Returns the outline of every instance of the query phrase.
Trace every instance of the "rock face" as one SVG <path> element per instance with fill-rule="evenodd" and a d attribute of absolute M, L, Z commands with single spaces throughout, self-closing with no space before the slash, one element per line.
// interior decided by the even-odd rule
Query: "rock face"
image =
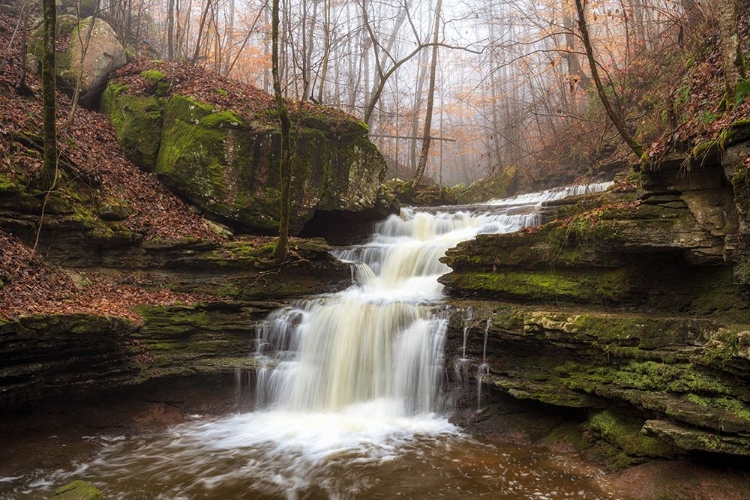
<path fill-rule="evenodd" d="M 280 180 L 278 167 L 280 136 L 278 126 L 267 109 L 248 113 L 226 109 L 170 90 L 169 78 L 158 70 L 145 70 L 136 77 L 147 81 L 146 92 L 131 92 L 129 86 L 114 80 L 103 95 L 102 108 L 110 116 L 120 142 L 132 161 L 144 170 L 156 172 L 175 192 L 210 216 L 243 231 L 273 235 L 278 229 Z M 381 218 L 395 210 L 388 204 L 380 187 L 387 167 L 381 154 L 367 138 L 366 125 L 349 117 L 334 116 L 321 107 L 314 110 L 306 108 L 295 113 L 292 195 L 293 204 L 290 231 L 297 235 L 316 213 L 368 221 Z"/>
<path fill-rule="evenodd" d="M 127 60 L 125 49 L 117 38 L 116 34 L 106 21 L 89 17 L 81 21 L 76 16 L 68 15 L 58 16 L 58 37 L 69 37 L 70 41 L 65 51 L 57 54 L 57 65 L 56 72 L 60 86 L 72 93 L 78 83 L 80 74 L 80 86 L 79 103 L 88 108 L 93 108 L 97 106 L 102 92 L 111 73 L 126 64 Z M 41 27 L 29 36 L 29 51 L 41 60 L 43 48 L 41 40 Z"/>
<path fill-rule="evenodd" d="M 469 347 L 478 361 L 482 355 L 484 325 L 490 320 L 487 343 L 488 374 L 482 378 L 487 388 L 518 398 L 586 413 L 585 433 L 617 467 L 637 463 L 654 456 L 668 457 L 697 451 L 750 457 L 750 332 L 750 309 L 747 301 L 748 205 L 746 131 L 735 125 L 722 155 L 707 156 L 703 164 L 686 170 L 684 160 L 667 161 L 658 168 L 640 172 L 639 188 L 565 200 L 546 207 L 549 224 L 510 235 L 482 235 L 449 251 L 444 260 L 454 271 L 440 279 L 452 295 L 465 299 L 479 298 L 493 300 L 456 304 L 463 308 L 471 303 L 474 312 Z M 453 343 L 449 355 L 458 356 L 465 319 L 452 320 Z"/>
<path fill-rule="evenodd" d="M 17 409 L 28 402 L 138 383 L 167 375 L 207 374 L 252 367 L 249 356 L 253 351 L 258 325 L 271 311 L 282 306 L 283 301 L 307 295 L 329 292 L 349 286 L 351 278 L 349 267 L 331 258 L 323 241 L 293 241 L 296 255 L 282 265 L 262 261 L 274 245 L 261 248 L 244 242 L 233 242 L 222 245 L 193 242 L 162 242 L 133 247 L 122 247 L 119 251 L 98 253 L 97 265 L 110 266 L 109 273 L 121 273 L 123 278 L 144 273 L 159 275 L 160 287 L 186 292 L 197 292 L 217 296 L 213 302 L 189 306 L 142 306 L 137 311 L 143 319 L 142 325 L 123 319 L 81 314 L 23 317 L 14 321 L 0 321 L 0 356 L 4 360 L 0 372 L 0 408 Z M 65 256 L 49 253 L 51 261 Z"/>
<path fill-rule="evenodd" d="M 136 324 L 117 318 L 83 315 L 60 315 L 45 317 L 27 317 L 11 322 L 0 322 L 0 351 L 4 360 L 0 375 L 0 407 L 5 407 L 28 401 L 63 393 L 94 389 L 106 384 L 121 384 L 133 375 L 132 361 L 138 352 L 132 348 L 129 337 L 136 329 Z"/>

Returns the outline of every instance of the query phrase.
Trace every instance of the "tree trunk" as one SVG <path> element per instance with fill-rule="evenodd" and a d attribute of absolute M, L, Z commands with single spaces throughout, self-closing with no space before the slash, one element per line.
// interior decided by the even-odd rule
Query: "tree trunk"
<path fill-rule="evenodd" d="M 424 66 L 422 56 L 420 56 L 420 61 L 417 78 L 417 83 L 414 94 L 413 106 L 411 120 L 411 136 L 417 138 L 419 126 L 419 119 L 423 99 L 422 96 L 424 89 L 427 71 Z M 416 172 L 418 163 L 417 150 L 417 139 L 412 139 L 409 152 L 409 175 Z"/>
<path fill-rule="evenodd" d="M 29 18 L 36 8 L 34 5 L 27 5 L 25 2 L 22 6 L 20 15 L 17 26 L 16 31 L 21 33 L 21 38 L 19 46 L 19 58 L 21 62 L 21 75 L 15 88 L 17 95 L 32 95 L 33 92 L 26 82 L 27 74 L 27 69 L 26 56 L 28 32 L 27 26 Z M 15 33 L 12 37 L 9 46 L 12 46 L 13 40 Z M 27 6 L 29 10 L 26 12 Z"/>
<path fill-rule="evenodd" d="M 318 86 L 318 102 L 323 104 L 324 96 L 324 88 L 325 88 L 328 71 L 331 47 L 331 6 L 332 0 L 324 0 L 324 35 L 323 58 L 321 65 L 321 69 L 320 82 Z"/>
<path fill-rule="evenodd" d="M 175 0 L 168 0 L 167 17 L 167 31 L 166 35 L 167 39 L 167 60 L 172 61 L 174 60 L 174 22 Z"/>
<path fill-rule="evenodd" d="M 286 258 L 288 251 L 288 236 L 291 207 L 291 148 L 290 139 L 291 123 L 282 92 L 279 71 L 279 26 L 280 22 L 279 5 L 279 0 L 273 0 L 272 5 L 272 74 L 275 99 L 280 122 L 281 134 L 280 168 L 281 186 L 281 200 L 279 230 L 279 238 L 273 253 L 274 257 L 281 260 Z"/>
<path fill-rule="evenodd" d="M 578 18 L 579 29 L 590 67 L 591 74 L 597 90 L 597 93 L 607 114 L 622 138 L 634 153 L 641 159 L 643 155 L 643 148 L 629 132 L 620 114 L 616 112 L 607 96 L 598 72 L 597 64 L 594 57 L 593 48 L 590 39 L 584 11 L 583 0 L 575 0 Z"/>
<path fill-rule="evenodd" d="M 422 148 L 419 163 L 412 182 L 412 186 L 417 186 L 422 179 L 425 171 L 428 157 L 431 140 L 431 127 L 434 98 L 435 85 L 438 54 L 438 41 L 442 0 L 437 0 L 434 25 L 433 30 L 433 38 L 432 57 L 430 69 L 430 75 L 424 129 Z"/>
<path fill-rule="evenodd" d="M 719 26 L 721 41 L 722 67 L 725 78 L 726 99 L 728 107 L 733 104 L 739 80 L 744 76 L 744 71 L 743 62 L 738 33 L 738 0 L 721 0 L 718 5 L 719 15 Z"/>
<path fill-rule="evenodd" d="M 56 114 L 56 97 L 55 72 L 56 56 L 55 52 L 56 32 L 56 5 L 55 0 L 43 0 L 42 6 L 43 10 L 43 29 L 44 51 L 42 61 L 42 87 L 43 109 L 43 132 L 44 148 L 43 163 L 39 181 L 39 188 L 46 190 L 52 189 L 55 183 L 57 172 Z"/>
<path fill-rule="evenodd" d="M 578 55 L 575 51 L 574 20 L 568 15 L 564 15 L 563 20 L 565 31 L 565 37 L 566 49 L 565 58 L 567 65 L 571 93 L 575 92 L 575 86 L 580 85 L 585 91 L 590 86 L 590 78 L 584 73 L 579 60 Z"/>
<path fill-rule="evenodd" d="M 202 13 L 197 36 L 195 49 L 193 55 L 191 59 L 191 64 L 196 65 L 199 58 L 201 46 L 201 39 L 203 38 L 206 20 L 207 20 L 208 13 L 211 7 L 211 0 L 206 0 L 205 8 Z"/>

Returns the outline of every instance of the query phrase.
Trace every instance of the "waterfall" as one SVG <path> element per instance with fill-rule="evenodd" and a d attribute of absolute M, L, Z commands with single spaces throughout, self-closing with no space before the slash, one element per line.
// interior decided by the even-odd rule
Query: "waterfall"
<path fill-rule="evenodd" d="M 488 205 L 499 206 L 526 205 L 534 205 L 539 206 L 543 203 L 580 195 L 601 192 L 607 190 L 614 182 L 603 182 L 569 186 L 555 188 L 536 193 L 524 194 L 502 199 L 491 200 L 487 202 Z"/>
<path fill-rule="evenodd" d="M 265 411 L 282 410 L 297 412 L 351 412 L 355 406 L 367 403 L 365 410 L 389 418 L 439 414 L 440 409 L 446 318 L 433 312 L 435 303 L 442 298 L 442 287 L 436 279 L 450 270 L 440 259 L 448 249 L 481 233 L 509 233 L 539 223 L 538 208 L 545 201 L 606 189 L 611 183 L 561 188 L 494 201 L 472 207 L 426 209 L 404 208 L 399 216 L 393 215 L 378 225 L 369 242 L 333 252 L 335 256 L 352 265 L 354 284 L 346 291 L 301 302 L 273 313 L 259 333 L 257 357 L 260 367 L 256 392 L 258 407 Z M 469 309 L 464 330 L 464 358 L 471 314 Z"/>
<path fill-rule="evenodd" d="M 72 477 L 105 482 L 113 498 L 130 498 L 132 492 L 148 491 L 150 498 L 246 498 L 271 499 L 328 498 L 333 499 L 442 497 L 461 498 L 508 491 L 506 498 L 521 498 L 521 490 L 536 498 L 582 495 L 580 484 L 559 485 L 558 472 L 539 469 L 535 460 L 523 470 L 503 451 L 472 441 L 447 420 L 443 382 L 445 377 L 444 348 L 448 319 L 438 278 L 450 269 L 438 260 L 449 248 L 478 234 L 510 232 L 538 222 L 537 206 L 554 194 L 546 193 L 516 197 L 512 203 L 497 203 L 455 208 L 421 209 L 408 208 L 380 223 L 369 242 L 333 252 L 336 257 L 351 264 L 353 284 L 347 290 L 299 301 L 271 313 L 258 330 L 252 354 L 256 370 L 253 410 L 219 418 L 196 418 L 156 434 L 113 440 L 93 459 L 77 467 Z M 489 370 L 486 348 L 491 322 L 466 310 L 465 335 L 484 330 L 484 348 L 477 374 L 477 409 L 481 409 L 481 379 Z M 454 368 L 466 376 L 476 360 L 466 359 L 466 347 Z M 238 398 L 250 382 L 247 372 L 236 370 Z M 472 478 L 460 465 L 468 460 L 468 471 L 484 471 Z"/>
<path fill-rule="evenodd" d="M 258 407 L 265 411 L 282 410 L 298 412 L 341 411 L 351 412 L 355 405 L 366 403 L 366 412 L 375 411 L 384 418 L 393 418 L 440 413 L 444 342 L 448 319 L 434 312 L 435 303 L 442 298 L 442 287 L 436 279 L 450 269 L 438 260 L 449 248 L 482 232 L 510 232 L 536 222 L 535 214 L 523 212 L 512 215 L 503 207 L 477 207 L 457 210 L 443 209 L 429 212 L 408 208 L 382 222 L 369 242 L 334 252 L 337 257 L 353 266 L 354 284 L 345 291 L 297 303 L 273 313 L 259 333 L 257 355 L 260 367 L 256 392 Z"/>

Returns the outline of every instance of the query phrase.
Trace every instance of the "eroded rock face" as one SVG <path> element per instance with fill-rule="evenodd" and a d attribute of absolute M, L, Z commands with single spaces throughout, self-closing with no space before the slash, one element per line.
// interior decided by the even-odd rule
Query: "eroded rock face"
<path fill-rule="evenodd" d="M 674 179 L 685 174 L 662 170 L 657 174 L 671 179 L 650 179 L 649 189 L 643 192 L 607 193 L 586 197 L 571 198 L 548 208 L 558 220 L 533 231 L 501 235 L 482 235 L 447 252 L 444 260 L 454 271 L 440 279 L 451 293 L 458 296 L 490 297 L 528 302 L 583 303 L 611 306 L 649 307 L 672 312 L 690 312 L 694 314 L 730 314 L 736 318 L 745 317 L 749 311 L 744 301 L 737 298 L 743 293 L 740 284 L 733 282 L 732 276 L 738 245 L 738 223 L 737 207 L 731 187 L 724 183 L 722 169 L 714 164 L 691 179 Z"/>
<path fill-rule="evenodd" d="M 586 446 L 600 451 L 615 469 L 641 462 L 652 456 L 671 457 L 696 451 L 750 457 L 750 321 L 747 283 L 750 200 L 747 134 L 733 127 L 722 158 L 718 153 L 696 166 L 677 158 L 640 173 L 640 186 L 627 192 L 611 192 L 550 203 L 546 208 L 548 224 L 512 235 L 481 235 L 452 249 L 443 260 L 454 270 L 440 279 L 450 294 L 463 299 L 482 297 L 493 302 L 473 302 L 474 341 L 467 348 L 476 360 L 487 358 L 486 388 L 515 398 L 588 413 L 582 429 Z M 457 344 L 466 325 L 463 319 L 451 321 L 453 344 L 447 356 L 459 356 Z M 486 355 L 482 352 L 484 324 L 489 321 Z"/>
<path fill-rule="evenodd" d="M 175 192 L 210 216 L 245 231 L 271 235 L 278 231 L 280 205 L 278 156 L 281 134 L 273 121 L 255 116 L 241 116 L 230 110 L 220 111 L 211 105 L 187 96 L 176 94 L 161 97 L 128 94 L 127 88 L 112 82 L 103 97 L 103 109 L 110 117 L 126 154 L 144 170 L 156 172 Z M 293 162 L 291 233 L 298 234 L 316 213 L 337 213 L 345 218 L 367 221 L 382 218 L 395 209 L 385 203 L 381 185 L 387 167 L 381 154 L 366 136 L 367 128 L 356 121 L 330 117 L 321 112 L 320 116 L 302 116 L 295 131 Z"/>
<path fill-rule="evenodd" d="M 486 389 L 508 394 L 518 399 L 539 402 L 565 409 L 588 409 L 590 419 L 586 424 L 587 430 L 616 448 L 616 461 L 622 466 L 640 462 L 645 457 L 668 457 L 694 450 L 750 457 L 750 387 L 747 382 L 750 371 L 747 355 L 747 332 L 737 327 L 729 328 L 710 320 L 677 316 L 660 316 L 644 313 L 586 311 L 571 309 L 552 311 L 534 307 L 490 302 L 472 302 L 473 313 L 467 344 L 468 358 L 478 360 L 486 357 L 488 368 L 482 380 Z M 451 320 L 448 357 L 461 355 L 465 316 L 458 312 Z M 483 353 L 485 324 L 488 319 L 487 352 Z"/>

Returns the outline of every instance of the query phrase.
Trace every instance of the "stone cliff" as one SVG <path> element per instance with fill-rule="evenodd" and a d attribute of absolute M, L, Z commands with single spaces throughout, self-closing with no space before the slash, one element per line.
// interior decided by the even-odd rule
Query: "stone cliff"
<path fill-rule="evenodd" d="M 746 124 L 738 123 L 728 129 L 722 149 L 714 148 L 698 162 L 675 158 L 631 176 L 606 193 L 573 198 L 549 204 L 545 209 L 548 224 L 513 234 L 480 236 L 449 251 L 444 260 L 454 271 L 440 278 L 451 295 L 465 299 L 456 304 L 473 306 L 472 334 L 469 349 L 480 363 L 484 324 L 489 318 L 486 387 L 521 400 L 541 402 L 554 408 L 583 411 L 588 440 L 617 467 L 643 461 L 650 457 L 669 457 L 697 451 L 740 456 L 750 456 L 750 307 L 747 284 L 748 201 Z M 456 337 L 465 325 L 460 316 L 452 321 Z M 453 355 L 459 355 L 454 340 Z"/>

